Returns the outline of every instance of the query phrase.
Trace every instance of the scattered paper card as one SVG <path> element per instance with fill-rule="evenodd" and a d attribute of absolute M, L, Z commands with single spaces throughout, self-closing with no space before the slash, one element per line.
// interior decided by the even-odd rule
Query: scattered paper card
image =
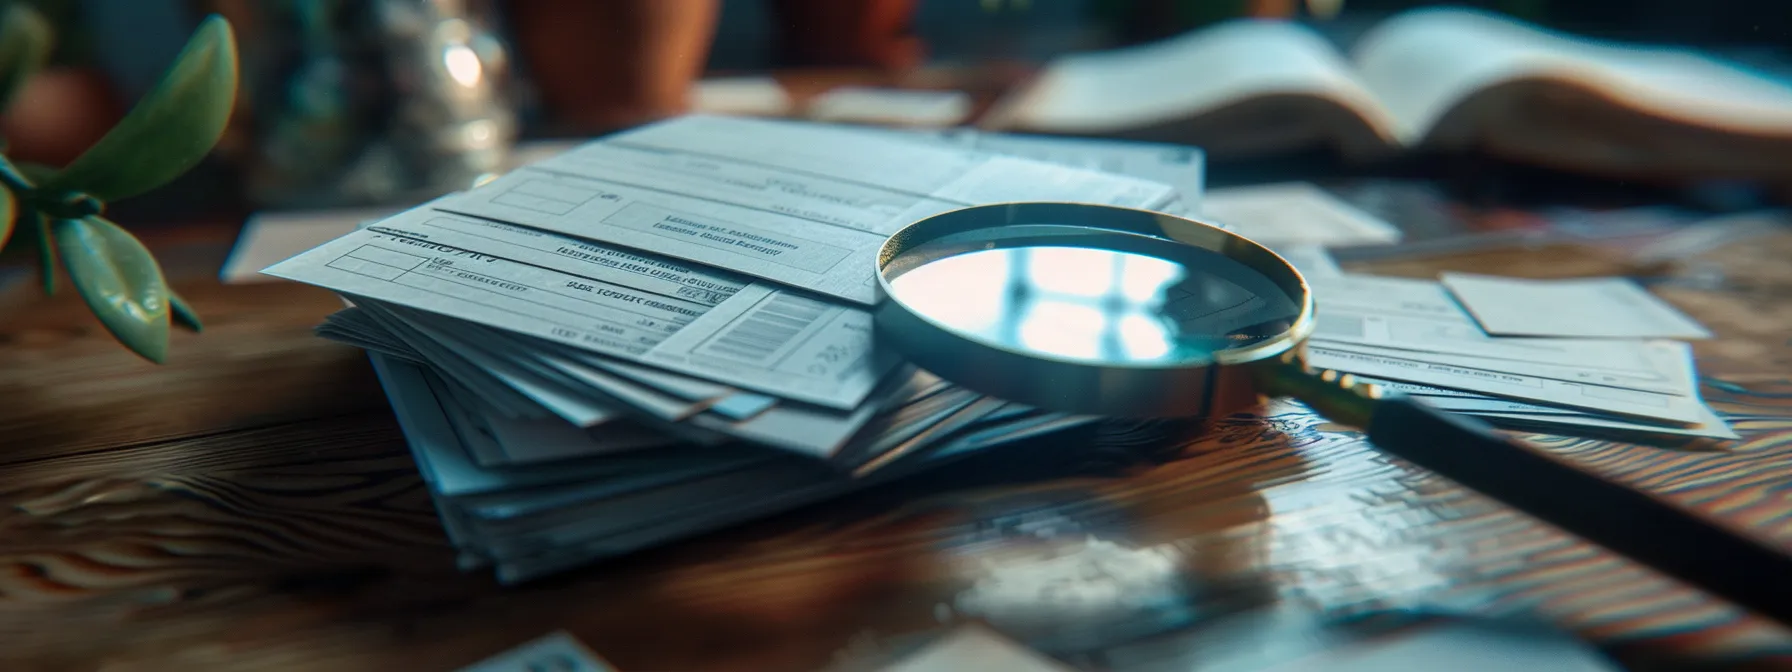
<path fill-rule="evenodd" d="M 1394 243 L 1402 239 L 1402 231 L 1391 224 L 1353 206 L 1336 196 L 1310 183 L 1298 182 L 1211 189 L 1205 195 L 1200 207 L 1201 215 L 1224 224 L 1229 228 L 1261 244 L 1272 247 L 1293 244 L 1319 245 L 1329 247 Z"/>
<path fill-rule="evenodd" d="M 952 126 L 961 122 L 970 114 L 972 104 L 969 96 L 961 91 L 916 90 L 858 87 L 839 87 L 822 94 L 810 103 L 806 116 L 821 121 L 932 127 Z"/>
<path fill-rule="evenodd" d="M 1067 166 L 1141 178 L 1174 186 L 1180 202 L 1158 208 L 1162 212 L 1197 217 L 1198 206 L 1205 192 L 1205 154 L 1198 148 L 1184 145 L 1128 140 L 1042 136 L 994 132 L 963 128 L 946 129 L 908 129 L 893 131 L 937 141 L 944 144 Z"/>
<path fill-rule="evenodd" d="M 386 217 L 396 213 L 398 208 L 354 208 L 304 211 L 255 213 L 246 221 L 236 243 L 221 269 L 220 280 L 225 284 L 246 284 L 276 281 L 280 279 L 260 272 L 267 267 L 352 232 L 362 222 Z"/>
<path fill-rule="evenodd" d="M 1619 669 L 1590 645 L 1565 633 L 1531 628 L 1522 629 L 1502 623 L 1492 626 L 1481 624 L 1452 624 L 1422 627 L 1413 632 L 1402 632 L 1370 639 L 1269 668 L 1267 672 L 1379 672 L 1389 670 L 1451 670 L 1455 672 L 1615 672 Z"/>
<path fill-rule="evenodd" d="M 1446 272 L 1441 280 L 1489 335 L 1589 338 L 1638 338 L 1705 339 L 1712 336 L 1704 327 L 1628 279 L 1612 277 L 1541 280 Z"/>
<path fill-rule="evenodd" d="M 406 209 L 395 207 L 346 207 L 305 210 L 259 212 L 249 216 L 220 272 L 220 280 L 225 284 L 246 284 L 276 282 L 279 278 L 261 273 L 262 269 L 352 232 L 360 225 L 388 217 Z M 512 148 L 504 163 L 507 169 L 530 164 L 572 149 L 579 142 L 562 140 L 539 140 L 519 143 Z"/>
<path fill-rule="evenodd" d="M 1272 251 L 1281 256 L 1298 270 L 1310 283 L 1319 280 L 1341 277 L 1344 273 L 1336 261 L 1322 246 L 1307 244 L 1292 244 L 1275 247 Z"/>
<path fill-rule="evenodd" d="M 984 670 L 1010 672 L 1069 672 L 1072 668 L 1031 650 L 983 627 L 967 626 L 958 629 L 914 654 L 883 669 L 879 672 L 940 672 L 968 670 Z"/>
<path fill-rule="evenodd" d="M 605 663 L 592 651 L 570 635 L 562 631 L 557 632 L 529 642 L 460 670 L 460 672 L 615 672 L 615 668 Z"/>
<path fill-rule="evenodd" d="M 690 103 L 693 110 L 700 113 L 774 117 L 787 115 L 794 111 L 794 105 L 790 96 L 780 82 L 770 77 L 729 77 L 702 80 L 693 85 L 690 92 Z"/>

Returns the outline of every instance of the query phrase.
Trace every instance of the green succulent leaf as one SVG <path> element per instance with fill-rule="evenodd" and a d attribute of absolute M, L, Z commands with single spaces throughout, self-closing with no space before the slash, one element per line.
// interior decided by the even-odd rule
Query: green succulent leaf
<path fill-rule="evenodd" d="M 176 324 L 196 333 L 203 331 L 203 324 L 198 314 L 185 299 L 170 289 L 169 294 L 169 300 L 172 320 Z"/>
<path fill-rule="evenodd" d="M 14 229 L 18 213 L 18 203 L 10 188 L 0 187 L 0 249 L 4 249 Z"/>
<path fill-rule="evenodd" d="M 6 2 L 0 9 L 0 109 L 5 109 L 34 74 L 46 63 L 53 45 L 53 31 L 48 21 L 32 7 L 20 2 Z"/>
<path fill-rule="evenodd" d="M 67 167 L 38 185 L 44 192 L 83 192 L 106 202 L 137 195 L 162 186 L 189 170 L 209 153 L 225 129 L 234 106 L 238 84 L 238 59 L 234 35 L 227 21 L 216 14 L 204 20 L 160 82 L 122 121 Z"/>
<path fill-rule="evenodd" d="M 165 360 L 170 332 L 170 293 L 159 267 L 150 252 L 132 235 L 117 225 L 97 216 L 81 219 L 58 219 L 53 224 L 56 247 L 76 289 L 101 323 L 124 345 L 148 360 L 159 363 Z"/>

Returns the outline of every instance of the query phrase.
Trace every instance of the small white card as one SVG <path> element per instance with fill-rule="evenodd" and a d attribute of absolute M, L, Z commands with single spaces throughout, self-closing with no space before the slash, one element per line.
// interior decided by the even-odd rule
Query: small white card
<path fill-rule="evenodd" d="M 1710 339 L 1710 331 L 1628 279 L 1613 277 L 1540 280 L 1445 272 L 1440 279 L 1489 335 L 1583 338 L 1631 338 Z"/>
<path fill-rule="evenodd" d="M 279 278 L 262 274 L 261 270 L 354 231 L 362 221 L 382 219 L 398 212 L 402 208 L 347 208 L 324 210 L 256 213 L 246 221 L 237 241 L 219 273 L 223 284 L 248 284 L 280 281 Z"/>
<path fill-rule="evenodd" d="M 964 626 L 906 658 L 880 670 L 880 672 L 951 672 L 977 670 L 1012 672 L 1070 672 L 1071 668 L 982 627 L 976 626 Z"/>
<path fill-rule="evenodd" d="M 1315 245 L 1296 244 L 1276 247 L 1272 250 L 1289 262 L 1311 283 L 1318 279 L 1343 277 L 1344 273 L 1333 257 L 1323 247 Z"/>
<path fill-rule="evenodd" d="M 930 127 L 944 127 L 962 122 L 971 112 L 971 99 L 966 93 L 958 91 L 914 90 L 862 87 L 838 87 L 820 95 L 810 104 L 808 115 L 811 119 L 829 122 L 851 122 Z"/>
<path fill-rule="evenodd" d="M 607 664 L 575 638 L 563 631 L 557 631 L 461 669 L 459 672 L 615 672 L 615 668 Z"/>
<path fill-rule="evenodd" d="M 705 79 L 695 83 L 690 90 L 690 105 L 693 112 L 716 114 L 777 117 L 791 113 L 795 106 L 786 89 L 775 78 L 752 76 Z"/>
<path fill-rule="evenodd" d="M 1397 227 L 1356 207 L 1311 183 L 1284 183 L 1208 189 L 1200 204 L 1201 218 L 1216 220 L 1234 231 L 1263 245 L 1276 248 L 1298 245 L 1310 245 L 1328 247 L 1395 243 L 1402 239 L 1402 233 Z"/>

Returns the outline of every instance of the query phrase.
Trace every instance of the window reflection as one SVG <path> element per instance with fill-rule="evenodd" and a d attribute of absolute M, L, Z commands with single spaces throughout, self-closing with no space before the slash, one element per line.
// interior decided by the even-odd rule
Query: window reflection
<path fill-rule="evenodd" d="M 1066 358 L 1120 362 L 1149 362 L 1182 356 L 1188 347 L 1202 348 L 1213 343 L 1214 334 L 1188 333 L 1180 324 L 1178 309 L 1204 314 L 1210 311 L 1181 302 L 1235 304 L 1239 288 L 1203 274 L 1197 279 L 1181 263 L 1144 255 L 1073 247 L 1037 247 L 975 250 L 930 261 L 891 280 L 892 293 L 931 320 L 965 334 L 1012 349 Z M 1211 281 L 1227 286 L 1216 290 L 1205 288 Z"/>
<path fill-rule="evenodd" d="M 1104 341 L 1111 330 L 1108 317 L 1096 305 L 1054 297 L 1037 297 L 1025 305 L 1018 321 L 1018 332 L 1020 344 L 1033 351 L 1061 356 L 1093 359 L 1104 356 Z"/>
<path fill-rule="evenodd" d="M 1159 314 L 1167 291 L 1187 275 L 1179 264 L 1151 257 L 1085 248 L 1051 247 L 1007 249 L 1007 255 L 1015 260 L 1009 267 L 1009 293 L 1019 304 L 1017 327 L 1023 347 L 1062 356 L 1119 361 L 1151 361 L 1171 354 L 1176 337 L 1174 325 Z"/>

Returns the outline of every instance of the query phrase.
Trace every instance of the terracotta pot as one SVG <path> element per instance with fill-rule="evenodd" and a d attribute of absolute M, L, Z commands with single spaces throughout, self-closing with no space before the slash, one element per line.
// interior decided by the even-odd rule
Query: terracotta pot
<path fill-rule="evenodd" d="M 912 31 L 912 19 L 917 6 L 916 0 L 770 0 L 778 32 L 780 61 L 785 65 L 834 67 L 857 66 L 896 70 L 917 67 L 924 58 L 923 45 Z"/>
<path fill-rule="evenodd" d="M 683 112 L 690 87 L 705 67 L 718 9 L 718 0 L 515 0 L 505 3 L 514 43 L 551 119 L 581 130 L 596 131 L 618 128 Z"/>
<path fill-rule="evenodd" d="M 123 115 L 125 109 L 107 78 L 97 70 L 86 68 L 50 68 L 35 75 L 19 93 L 0 120 L 0 132 L 8 142 L 7 156 L 14 161 L 61 166 L 71 161 L 100 139 Z"/>

